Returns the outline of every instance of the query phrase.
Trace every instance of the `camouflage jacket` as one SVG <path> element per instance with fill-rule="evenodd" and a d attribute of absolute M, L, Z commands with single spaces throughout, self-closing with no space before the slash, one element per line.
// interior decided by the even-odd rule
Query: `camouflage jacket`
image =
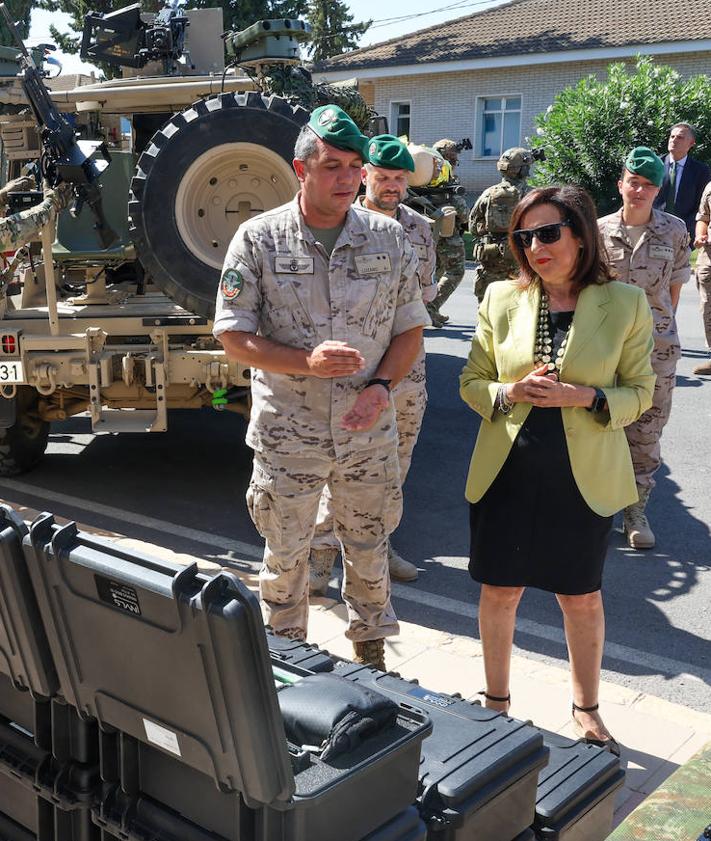
<path fill-rule="evenodd" d="M 686 283 L 690 276 L 690 262 L 689 236 L 683 220 L 659 210 L 653 210 L 651 219 L 636 246 L 632 245 L 622 221 L 622 210 L 597 220 L 610 264 L 616 271 L 618 280 L 639 286 L 645 291 L 654 319 L 654 345 L 653 358 L 660 360 L 680 359 L 680 343 L 671 296 L 671 286 Z"/>
<path fill-rule="evenodd" d="M 47 199 L 37 206 L 0 219 L 0 251 L 15 251 L 29 241 L 38 237 L 42 227 L 49 221 L 54 205 L 53 200 Z"/>
<path fill-rule="evenodd" d="M 274 373 L 252 368 L 253 407 L 246 442 L 253 448 L 291 456 L 312 449 L 325 458 L 343 457 L 384 445 L 397 445 L 393 401 L 372 429 L 360 432 L 343 431 L 339 425 L 368 379 L 372 378 L 393 337 L 429 323 L 417 276 L 417 258 L 400 225 L 393 219 L 352 206 L 330 258 L 305 224 L 297 196 L 291 203 L 259 215 L 240 226 L 228 248 L 217 298 L 214 335 L 233 330 L 255 333 L 282 344 L 311 350 L 325 340 L 341 340 L 358 349 L 366 361 L 362 371 L 350 377 L 336 379 Z"/>
<path fill-rule="evenodd" d="M 711 222 L 711 181 L 706 186 L 702 195 L 698 212 L 695 220 L 704 222 L 708 224 Z M 698 249 L 697 266 L 711 265 L 711 245 L 708 244 Z"/>

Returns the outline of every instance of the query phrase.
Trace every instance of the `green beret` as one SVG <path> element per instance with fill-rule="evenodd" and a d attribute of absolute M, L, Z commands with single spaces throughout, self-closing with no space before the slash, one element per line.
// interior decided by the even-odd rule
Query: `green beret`
<path fill-rule="evenodd" d="M 651 148 L 643 146 L 639 146 L 630 151 L 625 161 L 624 167 L 631 173 L 644 177 L 658 187 L 662 185 L 664 174 L 664 164 L 662 160 Z"/>
<path fill-rule="evenodd" d="M 384 134 L 371 138 L 367 147 L 367 158 L 370 163 L 375 166 L 390 169 L 415 171 L 415 162 L 403 141 L 392 135 Z"/>
<path fill-rule="evenodd" d="M 312 113 L 308 124 L 312 131 L 326 143 L 342 150 L 357 152 L 366 161 L 365 145 L 368 140 L 361 132 L 353 120 L 339 107 L 335 105 L 327 105 L 316 108 Z"/>

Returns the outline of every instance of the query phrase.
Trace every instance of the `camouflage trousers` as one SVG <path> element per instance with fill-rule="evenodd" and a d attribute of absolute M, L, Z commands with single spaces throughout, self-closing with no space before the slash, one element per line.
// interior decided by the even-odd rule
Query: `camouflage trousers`
<path fill-rule="evenodd" d="M 392 392 L 395 406 L 398 435 L 398 457 L 400 481 L 403 487 L 410 468 L 414 449 L 419 435 L 427 403 L 427 394 L 425 383 L 423 382 L 413 389 L 413 384 L 408 384 L 409 388 L 401 390 L 399 386 Z M 327 486 L 321 497 L 312 547 L 316 549 L 325 548 L 340 548 L 339 540 L 334 532 L 333 503 L 329 486 Z"/>
<path fill-rule="evenodd" d="M 634 423 L 624 428 L 630 449 L 635 475 L 636 484 L 642 488 L 652 489 L 655 485 L 654 475 L 661 464 L 661 439 L 663 430 L 669 419 L 672 405 L 672 398 L 676 377 L 676 360 L 655 361 L 653 353 L 652 365 L 657 377 L 654 390 L 652 407 L 648 410 Z"/>
<path fill-rule="evenodd" d="M 711 349 L 711 259 L 704 253 L 705 251 L 700 251 L 695 270 L 697 286 L 699 293 L 706 344 L 707 348 Z"/>
<path fill-rule="evenodd" d="M 438 280 L 437 289 L 437 294 L 431 305 L 438 311 L 460 284 L 464 276 L 465 268 L 465 247 L 463 237 L 456 235 L 439 241 L 436 248 L 436 263 L 435 276 Z"/>
<path fill-rule="evenodd" d="M 474 293 L 479 303 L 482 303 L 486 290 L 491 283 L 497 281 L 503 281 L 509 279 L 509 274 L 510 270 L 506 268 L 496 269 L 484 268 L 481 264 L 474 269 Z"/>
<path fill-rule="evenodd" d="M 306 639 L 308 623 L 308 558 L 321 496 L 326 484 L 331 489 L 334 529 L 343 549 L 344 580 L 343 595 L 348 614 L 346 637 L 357 642 L 397 635 L 399 628 L 391 602 L 387 555 L 387 537 L 398 525 L 402 511 L 402 495 L 395 447 L 387 447 L 353 455 L 345 461 L 331 460 L 320 455 L 280 456 L 255 451 L 253 471 L 246 497 L 249 512 L 256 527 L 266 542 L 263 563 L 259 576 L 260 593 L 265 621 L 278 634 L 295 639 Z"/>

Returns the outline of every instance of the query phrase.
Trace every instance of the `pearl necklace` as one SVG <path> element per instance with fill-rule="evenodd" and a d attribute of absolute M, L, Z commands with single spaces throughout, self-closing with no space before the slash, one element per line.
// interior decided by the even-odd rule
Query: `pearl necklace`
<path fill-rule="evenodd" d="M 546 364 L 548 371 L 559 376 L 562 365 L 562 359 L 568 340 L 572 319 L 554 359 L 552 357 L 553 343 L 551 335 L 551 326 L 549 316 L 550 311 L 548 295 L 542 291 L 541 296 L 536 335 L 534 360 L 537 365 Z"/>

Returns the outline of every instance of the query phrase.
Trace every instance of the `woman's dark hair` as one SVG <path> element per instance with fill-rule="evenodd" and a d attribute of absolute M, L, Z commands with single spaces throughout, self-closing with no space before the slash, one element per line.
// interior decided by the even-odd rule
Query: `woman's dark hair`
<path fill-rule="evenodd" d="M 581 241 L 582 246 L 575 271 L 575 280 L 581 286 L 607 283 L 615 277 L 607 262 L 607 257 L 598 229 L 596 208 L 588 192 L 583 188 L 572 185 L 563 185 L 531 190 L 515 207 L 509 229 L 509 244 L 520 270 L 517 283 L 525 289 L 537 280 L 537 275 L 528 262 L 525 252 L 512 235 L 513 230 L 521 228 L 521 220 L 528 211 L 537 206 L 548 204 L 554 205 L 560 212 L 561 220 L 569 222 L 571 232 Z"/>

